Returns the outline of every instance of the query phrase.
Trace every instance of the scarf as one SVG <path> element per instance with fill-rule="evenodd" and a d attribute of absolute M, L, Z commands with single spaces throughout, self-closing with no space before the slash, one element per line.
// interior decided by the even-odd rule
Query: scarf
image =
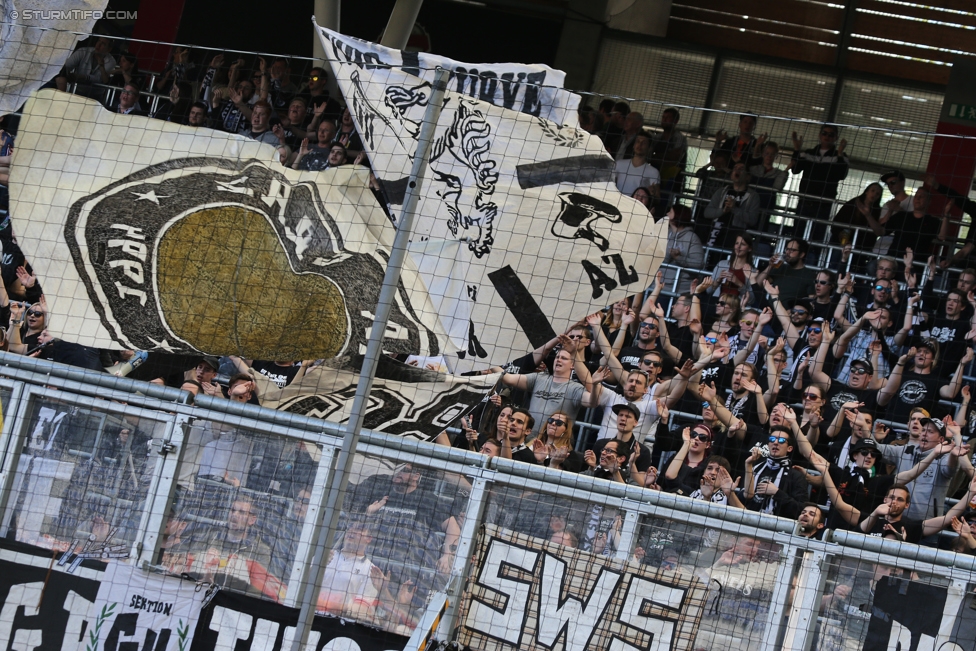
<path fill-rule="evenodd" d="M 754 492 L 763 481 L 774 483 L 778 488 L 785 473 L 789 472 L 792 464 L 788 457 L 778 459 L 769 457 L 754 469 Z M 773 514 L 775 507 L 775 496 L 754 494 L 753 501 L 759 505 L 759 512 Z"/>

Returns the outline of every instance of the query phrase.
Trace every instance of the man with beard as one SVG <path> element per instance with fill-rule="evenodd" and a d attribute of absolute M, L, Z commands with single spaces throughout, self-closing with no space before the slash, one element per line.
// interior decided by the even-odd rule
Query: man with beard
<path fill-rule="evenodd" d="M 551 414 L 557 411 L 561 411 L 574 420 L 584 397 L 585 390 L 583 384 L 571 380 L 575 364 L 577 374 L 585 384 L 591 381 L 590 374 L 582 361 L 577 362 L 575 352 L 564 347 L 556 352 L 551 375 L 547 373 L 518 374 L 506 373 L 502 376 L 502 384 L 527 392 L 530 397 L 527 409 L 535 422 L 541 422 Z M 571 345 L 571 341 L 567 337 L 564 343 Z"/>
<path fill-rule="evenodd" d="M 748 510 L 762 512 L 792 519 L 796 519 L 807 500 L 808 484 L 802 471 L 792 467 L 790 455 L 793 449 L 794 438 L 790 427 L 784 426 L 770 427 L 768 439 L 768 455 L 764 460 L 761 447 L 755 447 L 745 462 L 745 473 L 740 498 Z M 787 413 L 787 421 L 795 423 L 795 415 L 791 411 Z"/>
<path fill-rule="evenodd" d="M 969 344 L 967 335 L 976 325 L 976 311 L 969 320 L 964 318 L 964 309 L 969 305 L 966 293 L 958 289 L 950 289 L 947 293 L 940 313 L 933 315 L 929 322 L 927 331 L 922 332 L 922 337 L 929 337 L 939 342 L 942 353 L 942 362 L 937 370 L 939 375 L 944 375 L 944 371 L 953 369 L 944 367 L 963 356 Z"/>
<path fill-rule="evenodd" d="M 782 255 L 774 254 L 770 257 L 769 264 L 756 278 L 755 284 L 762 288 L 767 278 L 779 289 L 778 298 L 788 304 L 793 304 L 797 299 L 807 297 L 814 293 L 817 270 L 807 267 L 805 261 L 809 246 L 805 240 L 798 238 L 794 238 L 788 241 Z M 754 287 L 754 293 L 759 296 L 762 291 Z"/>
<path fill-rule="evenodd" d="M 881 307 L 864 313 L 846 330 L 835 340 L 831 353 L 836 360 L 846 359 L 836 374 L 838 382 L 846 382 L 850 373 L 850 367 L 853 360 L 868 358 L 870 344 L 874 341 L 884 341 L 889 350 L 903 345 L 912 327 L 912 319 L 919 296 L 911 296 L 909 300 L 905 320 L 900 330 L 892 335 L 885 335 L 892 322 L 892 312 L 887 308 Z M 878 375 L 886 378 L 890 373 L 890 364 L 884 355 L 879 355 Z"/>
<path fill-rule="evenodd" d="M 514 410 L 508 422 L 507 435 L 501 438 L 501 446 L 500 457 L 534 464 L 538 463 L 532 450 L 526 446 L 525 441 L 529 433 L 533 431 L 536 419 L 525 409 L 519 408 Z"/>
<path fill-rule="evenodd" d="M 845 403 L 860 403 L 868 413 L 876 414 L 879 408 L 888 405 L 898 390 L 898 383 L 879 377 L 875 377 L 873 364 L 869 360 L 859 359 L 851 363 L 847 382 L 834 381 L 821 370 L 814 370 L 812 379 L 814 383 L 827 387 L 826 402 L 824 406 L 823 421 L 830 423 Z M 899 358 L 895 369 L 900 369 L 909 358 L 915 355 L 914 347 Z"/>
<path fill-rule="evenodd" d="M 815 503 L 807 502 L 803 507 L 797 519 L 797 525 L 796 534 L 811 539 L 821 540 L 825 529 L 825 516 L 823 511 Z"/>

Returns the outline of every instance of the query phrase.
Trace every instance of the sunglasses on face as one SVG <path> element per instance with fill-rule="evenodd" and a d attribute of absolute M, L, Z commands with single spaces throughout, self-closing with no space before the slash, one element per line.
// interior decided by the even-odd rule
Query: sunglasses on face
<path fill-rule="evenodd" d="M 810 332 L 814 334 L 820 334 L 822 333 L 822 329 L 818 327 L 812 327 L 811 329 L 810 327 Z"/>
<path fill-rule="evenodd" d="M 710 441 L 710 437 L 708 434 L 701 432 L 691 432 L 691 439 L 698 439 L 699 441 L 706 442 Z"/>
<path fill-rule="evenodd" d="M 723 301 L 719 301 L 716 305 L 724 307 L 728 305 L 728 303 Z"/>
<path fill-rule="evenodd" d="M 862 367 L 854 367 L 850 369 L 851 374 L 858 375 L 863 375 L 868 373 L 867 369 L 866 369 Z"/>
<path fill-rule="evenodd" d="M 39 311 L 35 311 L 31 310 L 26 313 L 26 316 L 31 317 L 38 317 L 43 316 L 44 313 Z"/>
<path fill-rule="evenodd" d="M 656 368 L 662 368 L 662 363 L 652 359 L 642 359 L 641 362 L 643 364 L 652 366 Z"/>
<path fill-rule="evenodd" d="M 795 315 L 805 315 L 808 313 L 806 310 L 793 308 L 792 310 L 791 308 L 791 313 Z"/>
<path fill-rule="evenodd" d="M 317 75 L 310 76 L 310 81 L 315 82 L 317 82 L 321 77 Z"/>
<path fill-rule="evenodd" d="M 810 393 L 804 393 L 804 398 L 811 400 L 819 400 L 820 396 L 816 394 Z"/>
<path fill-rule="evenodd" d="M 874 291 L 886 292 L 890 291 L 888 287 L 879 285 L 874 286 Z"/>
<path fill-rule="evenodd" d="M 705 342 L 710 344 L 714 344 L 717 343 L 718 339 L 717 337 L 704 337 Z"/>
<path fill-rule="evenodd" d="M 702 404 L 703 409 L 711 409 L 711 406 L 709 402 L 705 401 L 703 401 Z"/>
<path fill-rule="evenodd" d="M 747 327 L 751 327 L 756 325 L 756 321 L 748 321 L 742 320 L 744 321 L 740 321 L 740 324 Z"/>
<path fill-rule="evenodd" d="M 837 133 L 836 132 L 828 131 L 821 131 L 820 134 L 821 136 L 830 137 L 836 137 Z"/>
<path fill-rule="evenodd" d="M 584 338 L 584 336 L 582 335 L 568 335 L 568 338 L 572 340 L 579 340 Z"/>
<path fill-rule="evenodd" d="M 770 436 L 769 438 L 769 442 L 771 443 L 775 443 L 784 444 L 788 442 L 788 440 L 786 437 L 782 437 Z"/>
<path fill-rule="evenodd" d="M 872 451 L 870 450 L 860 450 L 855 454 L 859 454 L 868 457 L 877 459 L 878 457 L 879 456 Z"/>
<path fill-rule="evenodd" d="M 641 328 L 656 329 L 657 329 L 658 325 L 654 322 L 642 322 L 640 325 Z"/>
<path fill-rule="evenodd" d="M 559 426 L 563 426 L 567 423 L 564 420 L 551 417 L 547 419 L 548 424 Z"/>
<path fill-rule="evenodd" d="M 817 280 L 814 282 L 818 285 L 828 285 L 831 283 L 827 280 Z"/>

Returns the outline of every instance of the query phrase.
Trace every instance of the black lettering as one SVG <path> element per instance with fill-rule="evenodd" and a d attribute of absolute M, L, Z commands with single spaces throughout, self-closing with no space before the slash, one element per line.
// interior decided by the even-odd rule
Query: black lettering
<path fill-rule="evenodd" d="M 492 71 L 485 71 L 479 75 L 481 84 L 479 98 L 483 101 L 493 104 L 498 82 L 497 74 Z"/>
<path fill-rule="evenodd" d="M 529 73 L 526 78 L 526 88 L 523 101 L 522 112 L 538 117 L 540 115 L 542 106 L 539 98 L 540 92 L 540 86 L 545 80 L 546 72 Z"/>
<path fill-rule="evenodd" d="M 514 81 L 514 73 L 509 72 L 502 74 L 501 78 L 503 97 L 503 107 L 509 109 L 513 109 L 515 102 L 521 83 L 525 78 L 525 73 L 518 73 L 518 82 Z"/>
<path fill-rule="evenodd" d="M 603 295 L 603 286 L 610 292 L 617 287 L 617 282 L 607 275 L 596 265 L 589 261 L 584 259 L 581 262 L 590 280 L 592 287 L 592 298 L 595 299 Z"/>
<path fill-rule="evenodd" d="M 411 51 L 400 51 L 402 63 L 401 68 L 404 72 L 418 77 L 421 75 L 419 63 L 419 53 Z"/>
<path fill-rule="evenodd" d="M 468 353 L 474 355 L 476 355 L 480 358 L 486 358 L 488 353 L 484 350 L 476 336 L 473 321 L 469 321 L 469 330 Z"/>
<path fill-rule="evenodd" d="M 150 630 L 147 631 L 145 642 L 142 651 L 167 651 L 169 640 L 171 636 L 171 629 L 162 629 L 158 635 L 154 632 Z M 155 640 L 155 648 L 152 646 Z"/>
<path fill-rule="evenodd" d="M 377 54 L 372 52 L 365 52 L 363 55 L 365 61 L 367 62 L 366 69 L 370 70 L 379 69 L 386 69 L 391 66 L 384 64 Z"/>
<path fill-rule="evenodd" d="M 120 635 L 130 636 L 135 633 L 139 616 L 138 613 L 124 613 L 117 616 L 109 633 L 105 640 L 104 651 L 139 651 L 139 643 L 131 642 L 118 643 Z"/>
<path fill-rule="evenodd" d="M 602 256 L 602 260 L 607 263 L 613 263 L 616 268 L 620 285 L 627 285 L 639 280 L 639 275 L 636 271 L 633 266 L 625 267 L 623 260 L 620 254 L 612 254 L 608 256 Z"/>
<path fill-rule="evenodd" d="M 170 603 L 166 603 L 165 606 L 164 611 L 163 611 L 166 616 L 170 616 L 172 611 L 172 605 L 174 605 Z"/>
<path fill-rule="evenodd" d="M 129 607 L 130 608 L 138 608 L 137 601 L 138 597 L 135 595 L 133 595 L 130 602 Z"/>
<path fill-rule="evenodd" d="M 475 69 L 469 71 L 462 67 L 457 67 L 454 73 L 457 78 L 457 92 L 460 94 L 467 94 L 472 96 L 476 96 L 477 87 L 478 71 Z M 466 87 L 470 84 L 470 91 L 466 91 Z"/>

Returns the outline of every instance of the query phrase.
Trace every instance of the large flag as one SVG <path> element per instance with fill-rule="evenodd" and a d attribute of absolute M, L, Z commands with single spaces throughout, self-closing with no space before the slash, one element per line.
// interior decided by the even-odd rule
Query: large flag
<path fill-rule="evenodd" d="M 108 0 L 5 0 L 0 6 L 3 13 L 0 17 L 0 115 L 17 111 L 33 92 L 56 76 L 83 35 L 91 32 L 97 19 L 102 18 Z"/>
<path fill-rule="evenodd" d="M 551 322 L 566 323 L 647 287 L 666 250 L 666 222 L 655 223 L 642 205 L 620 194 L 613 182 L 614 163 L 598 138 L 576 128 L 461 94 L 448 87 L 439 118 L 412 235 L 411 253 L 460 360 L 454 370 L 469 370 L 477 362 L 500 365 L 553 337 Z M 432 89 L 430 82 L 401 68 L 377 64 L 364 57 L 350 56 L 340 34 L 318 28 L 335 75 L 376 173 L 393 204 L 401 204 Z"/>
<path fill-rule="evenodd" d="M 300 173 L 278 164 L 274 147 L 236 135 L 108 112 L 94 101 L 46 89 L 34 95 L 26 106 L 11 172 L 11 209 L 20 244 L 42 282 L 51 313 L 48 330 L 56 337 L 90 346 L 181 353 L 233 354 L 256 359 L 296 360 L 358 355 L 364 351 L 395 230 L 367 187 L 368 173 L 363 167 L 346 166 L 317 173 Z M 444 336 L 423 284 L 407 265 L 382 347 L 389 353 L 441 355 Z"/>

